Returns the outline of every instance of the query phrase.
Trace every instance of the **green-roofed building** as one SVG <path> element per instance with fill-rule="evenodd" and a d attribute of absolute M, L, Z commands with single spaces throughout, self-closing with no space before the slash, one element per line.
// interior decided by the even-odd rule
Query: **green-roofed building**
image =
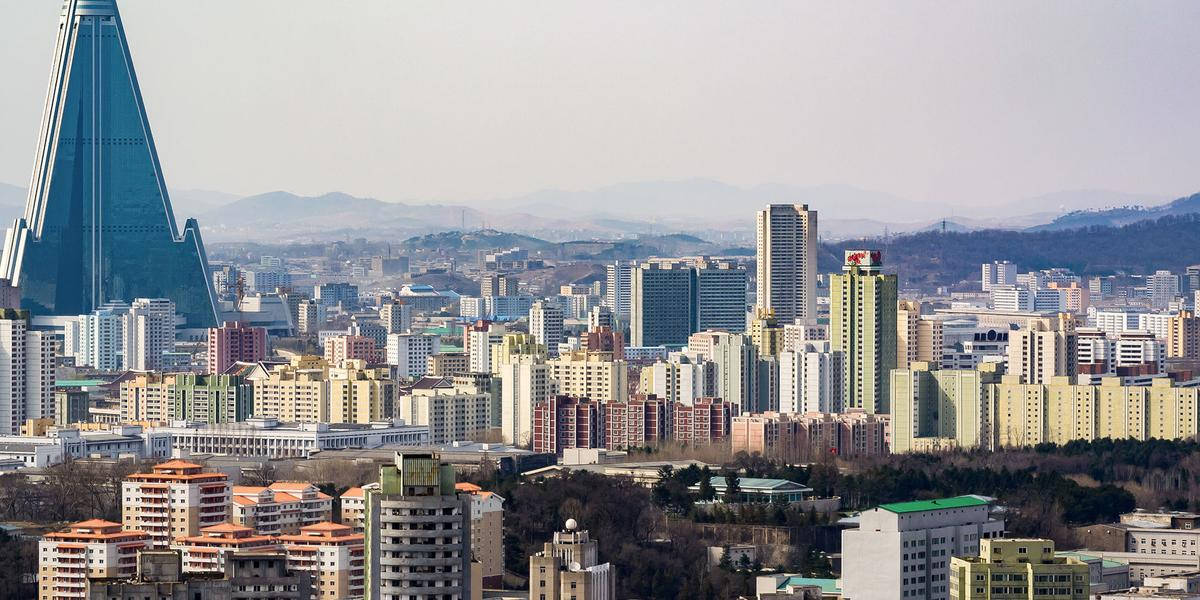
<path fill-rule="evenodd" d="M 813 489 L 798 483 L 781 479 L 751 478 L 739 478 L 737 482 L 739 492 L 738 503 L 765 503 L 781 501 L 791 503 L 803 501 L 812 494 Z M 724 500 L 728 485 L 726 477 L 710 477 L 710 484 L 714 489 L 718 498 Z M 690 491 L 698 493 L 700 489 L 699 484 L 691 486 Z"/>
<path fill-rule="evenodd" d="M 842 599 L 842 591 L 838 579 L 804 577 L 787 574 L 760 575 L 756 579 L 756 597 L 764 599 L 777 597 L 781 598 L 810 597 L 808 596 L 800 596 L 800 592 L 818 591 L 821 599 Z"/>
<path fill-rule="evenodd" d="M 846 598 L 880 600 L 946 600 L 950 597 L 949 578 L 950 559 L 955 556 L 978 556 L 981 540 L 1003 537 L 1005 523 L 994 514 L 994 500 L 985 496 L 966 495 L 955 497 L 890 503 L 862 512 L 858 517 L 858 527 L 842 531 L 842 590 Z"/>

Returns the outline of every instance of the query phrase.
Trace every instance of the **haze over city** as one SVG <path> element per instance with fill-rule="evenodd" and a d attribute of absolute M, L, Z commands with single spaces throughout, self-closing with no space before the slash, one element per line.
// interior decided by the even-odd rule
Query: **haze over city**
<path fill-rule="evenodd" d="M 711 179 L 742 187 L 846 185 L 982 216 L 1015 201 L 1063 190 L 1108 190 L 1130 194 L 1101 196 L 1092 203 L 1156 203 L 1195 192 L 1200 117 L 1195 73 L 1200 71 L 1200 41 L 1191 28 L 1200 6 L 1190 2 L 922 2 L 896 3 L 688 2 L 554 2 L 511 4 L 363 1 L 336 5 L 308 0 L 258 2 L 126 0 L 131 46 L 171 187 L 214 190 L 241 196 L 281 189 L 309 196 L 336 190 L 391 201 L 455 203 L 485 209 L 542 189 L 589 190 L 626 182 Z M 32 159 L 52 42 L 37 25 L 57 18 L 60 1 L 8 1 L 0 25 L 0 67 L 6 92 L 0 100 L 0 181 L 24 187 Z"/>
<path fill-rule="evenodd" d="M 1199 4 L 1120 2 L 565 2 L 482 4 L 306 0 L 27 0 L 7 6 L 0 27 L 0 226 L 0 600 L 636 600 L 1200 600 L 1200 195 L 1195 186 Z"/>

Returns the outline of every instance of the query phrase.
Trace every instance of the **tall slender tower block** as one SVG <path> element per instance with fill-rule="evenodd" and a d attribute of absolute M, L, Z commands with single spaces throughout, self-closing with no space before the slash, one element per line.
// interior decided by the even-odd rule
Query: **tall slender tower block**
<path fill-rule="evenodd" d="M 7 232 L 0 264 L 0 274 L 22 288 L 22 306 L 37 315 L 83 315 L 108 302 L 138 298 L 170 298 L 191 328 L 216 326 L 214 294 L 207 276 L 207 262 L 197 222 L 191 219 L 178 231 L 115 0 L 67 0 L 63 6 L 37 153 L 25 211 Z"/>

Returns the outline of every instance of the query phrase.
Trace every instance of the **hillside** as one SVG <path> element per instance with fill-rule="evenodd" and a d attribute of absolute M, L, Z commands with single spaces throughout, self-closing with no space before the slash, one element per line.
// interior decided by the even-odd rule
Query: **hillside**
<path fill-rule="evenodd" d="M 1030 231 L 1061 230 L 1095 226 L 1117 226 L 1169 216 L 1176 216 L 1200 213 L 1200 193 L 1191 196 L 1183 197 L 1163 205 L 1150 207 L 1140 206 L 1124 206 L 1100 210 L 1095 209 L 1074 211 L 1061 216 L 1046 224 L 1031 227 Z"/>
<path fill-rule="evenodd" d="M 1024 232 L 997 230 L 962 232 L 927 232 L 893 237 L 886 243 L 860 240 L 823 245 L 820 266 L 822 271 L 839 270 L 842 250 L 859 247 L 883 247 L 885 269 L 899 273 L 902 285 L 936 286 L 978 281 L 980 264 L 994 260 L 1010 260 L 1022 270 L 1062 266 L 1084 275 L 1111 274 L 1119 272 L 1146 273 L 1162 268 L 1180 270 L 1191 264 L 1200 263 L 1200 214 L 1185 214 L 1138 222 L 1118 227 L 1097 226 L 1070 230 Z"/>
<path fill-rule="evenodd" d="M 402 242 L 399 248 L 401 252 L 423 252 L 430 253 L 486 250 L 496 248 L 504 249 L 518 247 L 527 250 L 531 256 L 540 253 L 552 252 L 558 245 L 544 240 L 528 236 L 489 229 L 469 232 L 449 231 L 413 237 Z"/>

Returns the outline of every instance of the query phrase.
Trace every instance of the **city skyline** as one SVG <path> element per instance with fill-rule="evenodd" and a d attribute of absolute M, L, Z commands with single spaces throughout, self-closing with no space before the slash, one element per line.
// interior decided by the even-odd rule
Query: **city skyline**
<path fill-rule="evenodd" d="M 1198 54 L 1183 29 L 1197 8 L 1189 4 L 1113 4 L 994 5 L 975 3 L 894 12 L 884 4 L 846 8 L 760 4 L 751 12 L 715 2 L 645 11 L 633 4 L 599 8 L 567 3 L 541 8 L 534 20 L 516 10 L 365 2 L 355 10 L 327 13 L 311 2 L 238 6 L 237 19 L 219 2 L 197 6 L 128 0 L 123 12 L 134 33 L 134 60 L 143 68 L 148 112 L 158 126 L 165 173 L 178 189 L 217 189 L 243 196 L 281 188 L 308 195 L 336 190 L 393 201 L 454 202 L 483 207 L 545 189 L 590 190 L 623 182 L 710 178 L 743 187 L 774 183 L 796 186 L 849 185 L 913 201 L 961 206 L 964 212 L 1067 189 L 1112 189 L 1161 201 L 1200 189 L 1188 172 L 1195 117 L 1185 71 Z M 54 19 L 58 2 L 20 3 L 0 28 L 8 93 L 0 111 L 0 128 L 14 141 L 0 150 L 0 182 L 26 183 L 46 62 L 52 48 L 33 24 Z M 260 143 L 222 153 L 213 148 L 235 135 L 252 135 Z M 226 35 L 203 53 L 191 52 L 218 21 Z M 256 169 L 243 169 L 253 152 Z M 351 139 L 361 151 L 344 151 Z M 263 27 L 280 19 L 288 27 Z"/>

